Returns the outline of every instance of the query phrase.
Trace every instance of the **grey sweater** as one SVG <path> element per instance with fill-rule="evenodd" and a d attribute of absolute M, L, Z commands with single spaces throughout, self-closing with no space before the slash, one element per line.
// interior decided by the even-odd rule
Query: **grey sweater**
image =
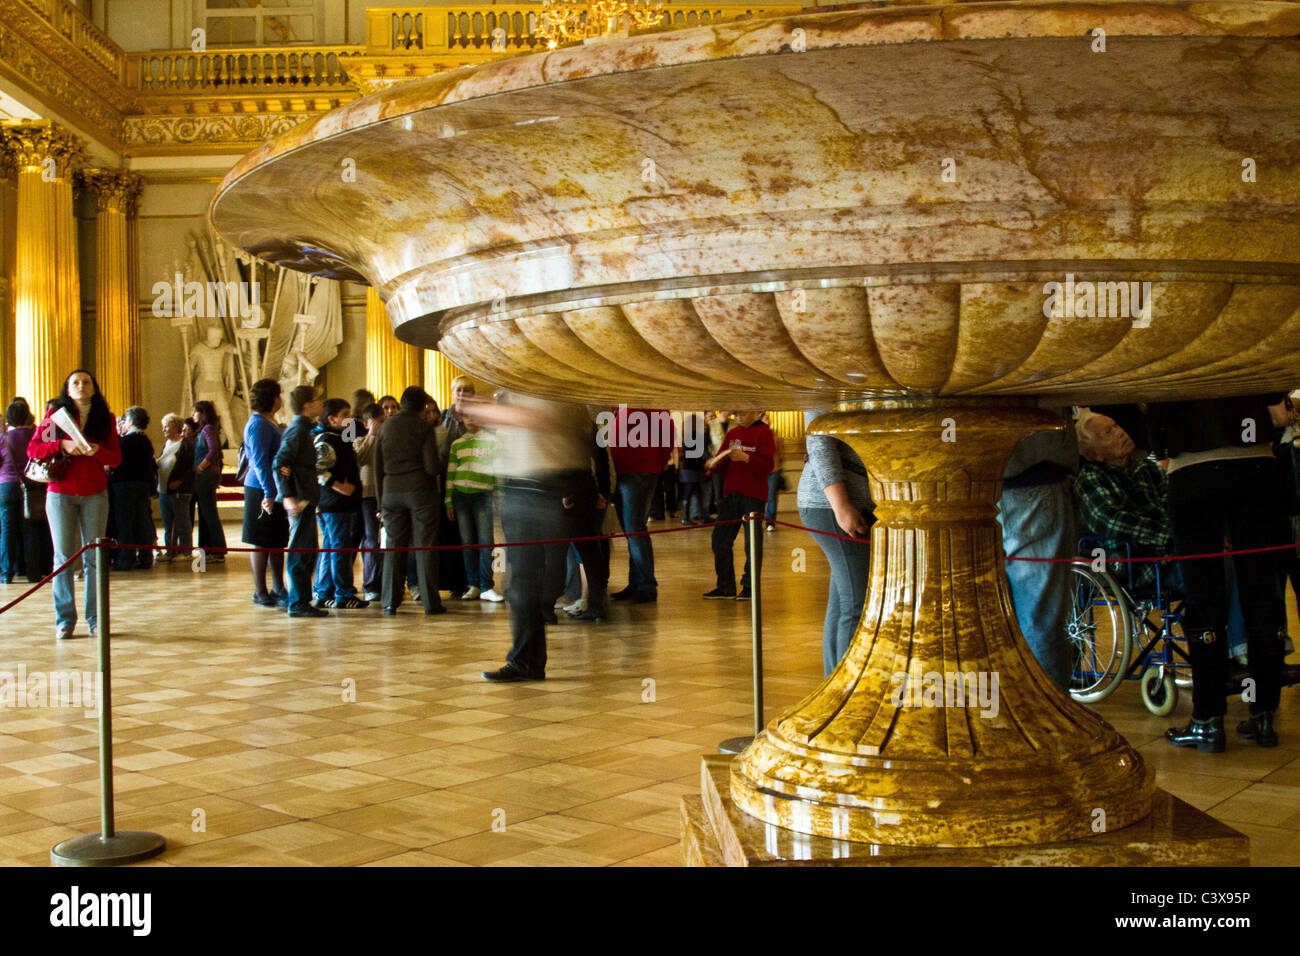
<path fill-rule="evenodd" d="M 874 506 L 870 497 L 865 467 L 859 455 L 845 443 L 832 437 L 808 434 L 806 440 L 807 462 L 804 467 L 797 490 L 797 505 L 800 510 L 820 508 L 829 510 L 830 504 L 823 490 L 828 486 L 843 481 L 851 503 L 861 511 L 870 512 Z M 805 412 L 805 429 L 822 412 Z"/>

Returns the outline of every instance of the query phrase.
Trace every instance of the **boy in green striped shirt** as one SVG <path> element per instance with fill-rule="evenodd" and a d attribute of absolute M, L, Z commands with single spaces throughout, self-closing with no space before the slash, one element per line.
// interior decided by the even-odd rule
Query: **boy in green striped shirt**
<path fill-rule="evenodd" d="M 478 426 L 466 424 L 466 433 L 452 443 L 449 450 L 445 500 L 448 518 L 457 522 L 463 545 L 483 545 L 483 547 L 462 551 L 468 589 L 459 598 L 467 600 L 477 599 L 498 602 L 504 598 L 494 590 L 492 566 L 493 524 L 492 493 L 495 487 L 493 464 L 495 438 Z"/>

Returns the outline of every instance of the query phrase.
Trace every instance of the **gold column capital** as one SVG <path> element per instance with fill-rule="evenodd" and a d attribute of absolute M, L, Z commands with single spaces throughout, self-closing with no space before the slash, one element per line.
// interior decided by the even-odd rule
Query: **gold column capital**
<path fill-rule="evenodd" d="M 130 170 L 93 168 L 78 169 L 76 180 L 77 187 L 95 194 L 98 211 L 114 210 L 122 212 L 129 217 L 136 215 L 143 186 L 143 176 Z"/>
<path fill-rule="evenodd" d="M 55 177 L 66 178 L 73 167 L 86 158 L 84 140 L 49 120 L 24 121 L 0 122 L 0 144 L 19 169 L 42 169 L 47 159 L 53 158 L 55 162 Z"/>

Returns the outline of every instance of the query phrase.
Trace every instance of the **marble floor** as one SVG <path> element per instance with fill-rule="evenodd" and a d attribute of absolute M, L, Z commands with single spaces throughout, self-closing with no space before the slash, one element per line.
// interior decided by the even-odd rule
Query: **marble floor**
<path fill-rule="evenodd" d="M 487 685 L 479 672 L 500 665 L 510 641 L 506 606 L 449 601 L 450 614 L 428 620 L 409 603 L 394 617 L 382 617 L 376 607 L 305 621 L 253 606 L 246 556 L 195 574 L 188 561 L 113 577 L 113 674 L 117 826 L 165 834 L 169 851 L 151 865 L 482 865 L 671 866 L 680 863 L 678 798 L 698 791 L 700 757 L 724 738 L 750 732 L 749 605 L 700 600 L 713 581 L 708 530 L 655 536 L 659 603 L 614 609 L 604 625 L 569 622 L 548 629 L 550 663 L 545 683 Z M 1158 739 L 1172 719 L 1151 717 L 1130 681 L 1098 709 L 1153 762 L 1160 785 L 1250 835 L 1255 865 L 1300 865 L 1300 688 L 1284 690 L 1280 748 L 1268 751 L 1231 739 L 1226 755 L 1173 750 Z M 0 865 L 48 865 L 49 849 L 61 839 L 99 829 L 96 724 L 81 708 L 29 708 L 0 710 Z M 821 553 L 803 532 L 783 528 L 769 535 L 764 594 L 766 689 L 769 714 L 804 695 L 820 678 L 820 629 L 828 576 Z M 55 642 L 48 593 L 34 596 L 0 618 L 0 671 L 94 671 L 94 647 L 88 639 Z M 626 548 L 616 542 L 613 587 L 626 582 Z M 0 605 L 26 588 L 0 585 Z M 1185 694 L 1174 717 L 1185 717 L 1191 706 Z"/>

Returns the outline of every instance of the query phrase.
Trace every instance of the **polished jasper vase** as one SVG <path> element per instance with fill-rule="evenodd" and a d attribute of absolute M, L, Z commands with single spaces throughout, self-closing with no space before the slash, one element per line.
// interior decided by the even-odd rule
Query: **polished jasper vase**
<path fill-rule="evenodd" d="M 383 296 L 399 339 L 440 349 L 471 374 L 523 391 L 578 400 L 697 407 L 845 407 L 811 428 L 853 444 L 867 464 L 878 506 L 869 604 L 846 659 L 818 689 L 775 721 L 731 767 L 735 804 L 771 823 L 833 838 L 921 846 L 1021 845 L 1078 838 L 1138 820 L 1151 804 L 1152 772 L 1113 729 L 1048 682 L 1018 631 L 1009 600 L 995 510 L 1002 468 L 1017 440 L 1061 422 L 1035 408 L 1038 399 L 1060 404 L 1210 397 L 1294 386 L 1300 364 L 1300 4 L 1285 2 L 1010 2 L 924 5 L 875 4 L 604 40 L 413 80 L 357 101 L 268 143 L 232 168 L 211 207 L 211 222 L 236 245 L 295 269 L 367 281 Z M 900 675 L 997 677 L 996 704 L 898 695 Z M 1105 308 L 1084 297 L 1047 308 L 1049 286 L 1107 288 Z M 1119 301 L 1119 287 L 1141 291 L 1144 307 Z"/>

